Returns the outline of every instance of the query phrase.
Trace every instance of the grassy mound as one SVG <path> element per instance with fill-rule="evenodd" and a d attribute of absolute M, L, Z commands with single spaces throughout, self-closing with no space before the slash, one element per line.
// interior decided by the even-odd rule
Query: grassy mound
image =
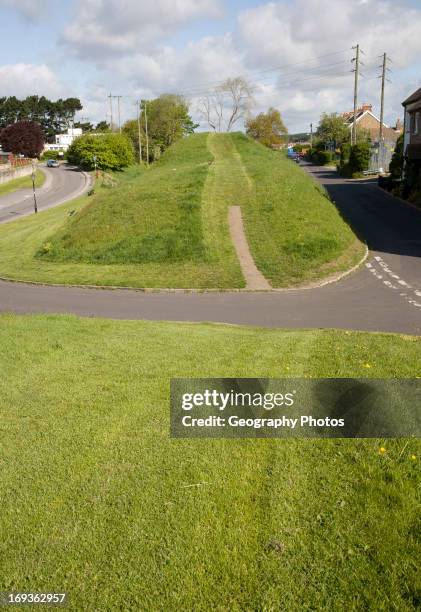
<path fill-rule="evenodd" d="M 204 260 L 206 254 L 204 245 L 201 218 L 201 198 L 211 156 L 206 145 L 207 135 L 203 134 L 176 143 L 153 168 L 133 168 L 122 174 L 118 188 L 102 190 L 92 202 L 70 220 L 63 229 L 54 236 L 46 254 L 46 259 L 58 261 L 76 261 L 88 263 L 132 263 L 175 262 L 185 260 Z"/>
<path fill-rule="evenodd" d="M 301 283 L 328 275 L 343 269 L 344 261 L 348 265 L 357 263 L 363 254 L 363 248 L 330 200 L 327 192 L 294 162 L 286 158 L 283 154 L 253 142 L 239 132 L 231 135 L 253 186 L 252 197 L 248 198 L 243 210 L 249 244 L 257 266 L 273 286 L 280 287 Z"/>
<path fill-rule="evenodd" d="M 226 326 L 131 322 L 52 316 L 0 316 L 1 371 L 0 414 L 2 423 L 1 522 L 2 529 L 0 590 L 49 591 L 54 588 L 69 592 L 69 610 L 290 610 L 414 610 L 419 608 L 420 577 L 416 560 L 420 557 L 420 529 L 418 512 L 420 440 L 364 440 L 176 440 L 169 438 L 169 378 L 179 376 L 254 376 L 273 377 L 306 376 L 407 377 L 419 375 L 420 339 L 390 335 L 324 331 L 289 331 Z"/>
<path fill-rule="evenodd" d="M 151 287 L 212 288 L 242 288 L 245 284 L 228 228 L 228 208 L 232 205 L 241 205 L 250 247 L 258 267 L 275 287 L 298 285 L 351 267 L 361 256 L 363 248 L 324 192 L 303 169 L 297 167 L 280 153 L 269 150 L 240 134 L 198 134 L 175 143 L 152 168 L 132 168 L 117 175 L 117 187 L 97 182 L 95 195 L 38 215 L 38 219 L 23 219 L 0 228 L 0 276 L 46 282 Z"/>

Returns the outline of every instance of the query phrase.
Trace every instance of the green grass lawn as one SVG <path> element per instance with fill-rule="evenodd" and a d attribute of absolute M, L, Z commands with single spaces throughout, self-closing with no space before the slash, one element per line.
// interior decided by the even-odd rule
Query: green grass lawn
<path fill-rule="evenodd" d="M 308 376 L 409 377 L 421 375 L 421 338 L 390 335 L 326 331 L 289 331 L 217 325 L 129 322 L 59 316 L 15 316 L 0 316 L 1 372 L 0 386 L 1 436 L 0 590 L 69 591 L 70 610 L 204 611 L 213 610 L 330 610 L 418 610 L 421 599 L 420 571 L 419 470 L 420 441 L 413 440 L 169 440 L 169 378 L 179 376 L 258 376 L 267 377 Z"/>
<path fill-rule="evenodd" d="M 32 188 L 32 180 L 31 175 L 29 175 L 12 180 L 0 185 L 0 197 L 21 189 L 27 189 Z M 43 184 L 46 178 L 45 173 L 38 169 L 37 169 L 36 173 L 35 184 L 36 188 L 40 188 Z"/>
<path fill-rule="evenodd" d="M 38 215 L 38 219 L 26 218 L 0 228 L 0 276 L 18 279 L 46 282 L 144 287 L 193 288 L 242 288 L 245 284 L 228 229 L 228 206 L 241 204 L 249 242 L 258 266 L 275 287 L 297 285 L 349 268 L 361 258 L 363 248 L 321 188 L 302 170 L 277 152 L 271 151 L 240 134 L 197 134 L 175 144 L 150 168 L 132 168 L 117 176 L 118 185 L 113 188 L 98 183 L 95 195 Z"/>

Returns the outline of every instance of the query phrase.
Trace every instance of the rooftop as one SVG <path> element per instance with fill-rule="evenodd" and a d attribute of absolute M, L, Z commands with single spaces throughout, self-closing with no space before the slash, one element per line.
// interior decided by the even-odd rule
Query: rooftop
<path fill-rule="evenodd" d="M 418 89 L 405 100 L 402 103 L 403 106 L 405 106 L 416 101 L 421 100 L 421 87 Z"/>

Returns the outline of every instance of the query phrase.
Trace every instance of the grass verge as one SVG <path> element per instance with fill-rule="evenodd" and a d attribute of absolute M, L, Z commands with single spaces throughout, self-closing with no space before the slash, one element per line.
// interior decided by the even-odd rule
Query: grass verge
<path fill-rule="evenodd" d="M 410 377 L 420 374 L 421 338 L 336 331 L 289 331 L 226 326 L 77 319 L 69 316 L 4 316 L 0 317 L 1 366 L 0 395 L 1 423 L 1 555 L 0 590 L 68 590 L 71 610 L 238 610 L 415 610 L 420 602 L 419 458 L 419 440 L 169 440 L 169 379 L 174 376 L 339 376 Z M 380 456 L 378 446 L 385 446 L 387 452 Z"/>
<path fill-rule="evenodd" d="M 31 175 L 29 175 L 12 180 L 0 185 L 0 197 L 16 191 L 22 189 L 27 189 L 32 188 L 32 180 Z M 37 169 L 36 173 L 35 184 L 36 188 L 41 188 L 46 178 L 45 173 L 38 169 Z"/>

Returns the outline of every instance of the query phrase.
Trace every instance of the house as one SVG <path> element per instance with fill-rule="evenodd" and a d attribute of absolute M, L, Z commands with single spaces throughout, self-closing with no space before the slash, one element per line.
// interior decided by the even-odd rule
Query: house
<path fill-rule="evenodd" d="M 413 161 L 421 165 L 421 88 L 419 88 L 402 103 L 405 111 L 404 128 L 404 156 L 406 160 Z"/>
<path fill-rule="evenodd" d="M 380 123 L 380 119 L 373 114 L 371 104 L 364 104 L 357 109 L 356 121 L 357 129 L 367 130 L 370 135 L 372 143 L 379 143 Z M 398 119 L 395 127 L 390 127 L 383 123 L 383 138 L 385 142 L 396 143 L 396 142 L 403 130 L 402 122 Z M 354 117 L 354 111 L 349 111 L 342 114 L 346 125 L 347 125 L 352 132 Z"/>
<path fill-rule="evenodd" d="M 66 151 L 72 143 L 75 138 L 82 135 L 82 128 L 68 128 L 67 133 L 63 134 L 59 134 L 55 136 L 55 144 L 46 144 L 44 150 L 55 151 Z"/>

